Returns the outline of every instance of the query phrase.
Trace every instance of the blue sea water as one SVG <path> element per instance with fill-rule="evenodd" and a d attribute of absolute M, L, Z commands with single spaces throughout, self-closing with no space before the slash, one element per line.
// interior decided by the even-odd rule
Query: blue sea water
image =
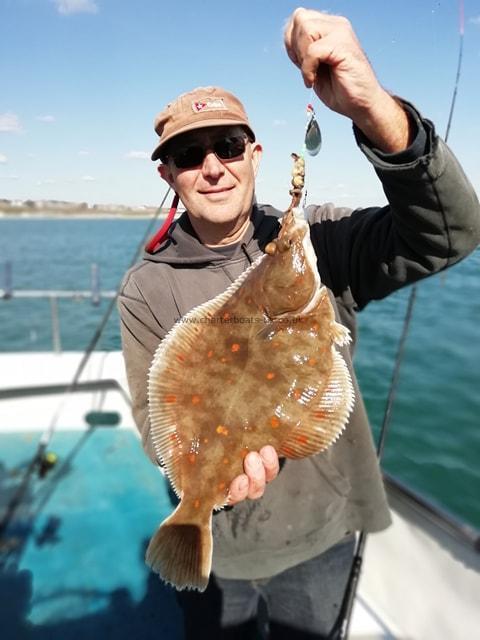
<path fill-rule="evenodd" d="M 383 461 L 387 470 L 475 526 L 480 528 L 480 467 L 478 463 L 480 448 L 480 249 L 447 272 L 420 283 L 401 374 L 399 387 Z M 11 261 L 13 289 L 88 289 L 90 285 L 90 265 L 95 262 L 99 266 L 102 289 L 116 289 L 150 221 L 143 219 L 106 219 L 2 218 L 0 222 L 0 288 L 2 288 L 4 262 Z M 355 361 L 361 388 L 376 438 L 382 421 L 397 348 L 410 291 L 405 289 L 382 301 L 372 303 L 358 315 L 360 335 Z M 49 302 L 45 301 L 14 299 L 0 301 L 0 351 L 49 351 L 52 346 Z M 81 350 L 86 348 L 108 304 L 105 300 L 97 308 L 87 301 L 63 301 L 59 302 L 62 348 L 66 350 Z M 118 317 L 115 310 L 96 348 L 109 350 L 120 348 Z"/>

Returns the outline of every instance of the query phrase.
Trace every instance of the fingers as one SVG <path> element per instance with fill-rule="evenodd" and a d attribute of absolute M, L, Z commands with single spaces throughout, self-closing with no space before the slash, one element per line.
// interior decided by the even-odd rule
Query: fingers
<path fill-rule="evenodd" d="M 321 39 L 337 28 L 339 24 L 349 24 L 345 18 L 338 16 L 334 16 L 316 11 L 298 8 L 293 13 L 285 28 L 284 35 L 284 42 L 288 56 L 297 66 L 301 67 L 306 52 L 311 44 Z"/>
<path fill-rule="evenodd" d="M 244 464 L 245 473 L 238 476 L 231 482 L 229 493 L 229 504 L 235 504 L 247 498 L 254 499 L 260 498 L 264 493 L 266 484 L 272 480 L 278 475 L 279 469 L 279 461 L 275 450 L 272 446 L 267 445 L 258 452 L 251 452 L 245 457 Z"/>
<path fill-rule="evenodd" d="M 243 474 L 236 477 L 232 482 L 230 486 L 228 497 L 228 504 L 232 505 L 244 500 L 248 497 L 249 481 L 247 474 Z"/>
<path fill-rule="evenodd" d="M 260 455 L 262 459 L 264 465 L 266 482 L 270 482 L 278 475 L 279 471 L 279 461 L 278 456 L 274 447 L 270 445 L 266 445 L 260 449 Z"/>
<path fill-rule="evenodd" d="M 287 52 L 290 58 L 301 70 L 304 82 L 307 87 L 313 87 L 317 95 L 327 107 L 354 120 L 360 114 L 371 109 L 375 96 L 379 95 L 382 89 L 348 19 L 315 11 L 298 8 L 292 15 L 285 29 L 284 39 Z"/>
<path fill-rule="evenodd" d="M 251 452 L 245 457 L 244 464 L 245 474 L 236 477 L 232 482 L 230 486 L 228 503 L 232 505 L 248 498 L 254 499 L 262 496 L 264 492 L 266 483 L 266 474 L 262 459 L 258 452 Z"/>

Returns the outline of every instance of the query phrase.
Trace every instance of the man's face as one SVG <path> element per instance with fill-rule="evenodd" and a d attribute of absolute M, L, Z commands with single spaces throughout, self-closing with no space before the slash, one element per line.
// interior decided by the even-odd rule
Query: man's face
<path fill-rule="evenodd" d="M 217 224 L 239 227 L 250 215 L 254 196 L 254 182 L 262 150 L 259 144 L 249 142 L 246 133 L 241 127 L 219 126 L 200 129 L 177 136 L 171 143 L 167 151 L 169 155 L 166 164 L 159 165 L 159 171 L 161 175 L 179 195 L 192 219 L 194 226 L 201 228 L 206 225 Z M 245 136 L 245 152 L 230 159 L 222 159 L 214 150 L 215 143 L 229 136 Z M 178 168 L 174 160 L 176 156 L 192 145 L 199 145 L 205 148 L 206 153 L 202 161 L 192 168 Z"/>

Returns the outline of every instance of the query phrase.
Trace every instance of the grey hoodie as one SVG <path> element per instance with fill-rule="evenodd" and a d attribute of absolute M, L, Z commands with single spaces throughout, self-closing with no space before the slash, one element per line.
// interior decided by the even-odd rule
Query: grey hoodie
<path fill-rule="evenodd" d="M 367 417 L 352 365 L 352 357 L 356 334 L 355 314 L 373 299 L 380 299 L 403 286 L 440 271 L 464 257 L 480 243 L 480 213 L 478 199 L 450 150 L 435 134 L 433 125 L 413 111 L 424 140 L 422 152 L 388 156 L 371 149 L 357 130 L 356 135 L 361 149 L 373 164 L 385 190 L 389 206 L 354 210 L 335 207 L 331 204 L 308 207 L 312 241 L 316 252 L 321 280 L 328 287 L 338 320 L 350 329 L 354 339 L 352 344 L 341 349 L 352 375 L 356 392 L 355 406 L 346 429 L 339 440 L 326 452 L 301 460 L 286 460 L 278 477 L 269 486 L 260 500 L 247 500 L 215 515 L 213 519 L 214 548 L 213 569 L 221 578 L 254 579 L 268 577 L 314 557 L 356 530 L 378 531 L 389 525 L 390 517 Z M 279 212 L 267 206 L 254 206 L 249 227 L 242 241 L 233 247 L 210 249 L 200 243 L 185 213 L 172 227 L 168 238 L 154 255 L 148 255 L 126 274 L 119 302 L 123 347 L 135 418 L 146 451 L 154 463 L 158 462 L 150 437 L 147 403 L 147 373 L 159 342 L 179 319 L 195 306 L 223 292 L 262 251 L 265 244 L 277 234 Z"/>

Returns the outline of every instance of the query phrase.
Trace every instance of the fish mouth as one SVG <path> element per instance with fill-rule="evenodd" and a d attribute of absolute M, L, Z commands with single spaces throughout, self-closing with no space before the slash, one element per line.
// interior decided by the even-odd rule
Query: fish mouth
<path fill-rule="evenodd" d="M 281 219 L 281 227 L 277 237 L 278 247 L 281 251 L 285 251 L 296 242 L 304 244 L 303 242 L 308 233 L 309 229 L 308 224 L 304 218 L 293 209 L 289 209 Z"/>

